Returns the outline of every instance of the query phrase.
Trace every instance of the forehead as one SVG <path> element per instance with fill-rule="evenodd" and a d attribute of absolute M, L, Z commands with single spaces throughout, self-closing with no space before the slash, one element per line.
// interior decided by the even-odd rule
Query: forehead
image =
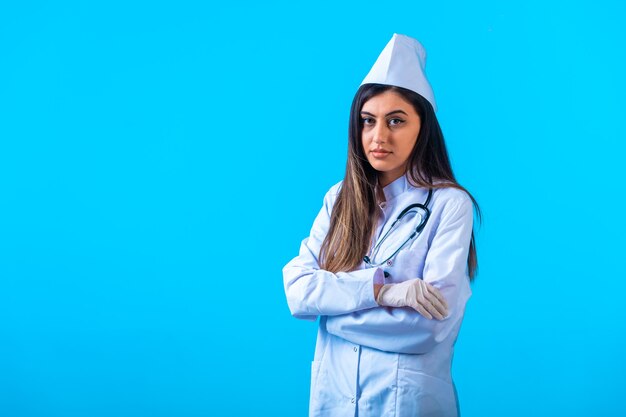
<path fill-rule="evenodd" d="M 403 110 L 407 113 L 416 115 L 415 109 L 414 109 L 412 104 L 407 101 L 400 95 L 392 91 L 386 91 L 371 98 L 364 103 L 361 111 L 365 111 L 374 114 L 380 113 L 384 114 L 390 111 L 397 110 Z"/>

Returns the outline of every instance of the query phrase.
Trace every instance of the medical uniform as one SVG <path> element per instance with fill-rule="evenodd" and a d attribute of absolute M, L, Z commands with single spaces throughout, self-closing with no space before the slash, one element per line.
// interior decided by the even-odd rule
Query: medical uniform
<path fill-rule="evenodd" d="M 320 269 L 318 256 L 321 245 L 329 229 L 331 211 L 341 185 L 340 181 L 325 194 L 323 206 L 315 220 L 309 236 L 302 241 L 299 254 L 283 268 L 284 284 L 289 310 L 297 318 L 315 320 L 319 315 L 319 327 L 314 358 L 311 367 L 310 416 L 411 417 L 423 416 L 452 417 L 459 414 L 456 392 L 451 376 L 453 351 L 467 302 L 471 294 L 467 265 L 473 220 L 472 202 L 466 193 L 454 188 L 435 188 L 429 207 L 432 213 L 422 233 L 405 245 L 391 261 L 379 267 L 369 267 L 364 262 L 355 271 L 334 273 Z M 448 302 L 448 316 L 442 320 L 427 319 L 411 308 L 391 308 L 379 306 L 374 298 L 373 284 L 394 283 L 419 277 L 439 289 Z M 382 189 L 386 202 L 379 202 L 379 219 L 374 237 L 374 242 L 384 234 L 401 211 L 410 204 L 426 202 L 427 188 L 413 187 L 403 175 Z M 384 260 L 404 242 L 414 224 L 409 220 L 386 238 L 373 260 L 374 264 Z"/>

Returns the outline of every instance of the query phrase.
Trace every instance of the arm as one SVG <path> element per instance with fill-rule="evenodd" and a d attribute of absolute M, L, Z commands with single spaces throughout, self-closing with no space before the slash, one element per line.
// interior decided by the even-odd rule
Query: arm
<path fill-rule="evenodd" d="M 441 291 L 449 306 L 449 315 L 442 320 L 428 319 L 411 308 L 379 308 L 351 314 L 329 317 L 326 323 L 328 332 L 355 343 L 386 351 L 417 354 L 428 352 L 445 339 L 463 317 L 466 301 L 470 293 L 467 275 L 467 261 L 473 221 L 472 200 L 466 199 L 448 201 L 426 257 L 423 273 L 423 279 Z"/>
<path fill-rule="evenodd" d="M 284 287 L 289 308 L 293 317 L 310 320 L 315 320 L 318 315 L 331 315 L 345 314 L 378 306 L 375 299 L 374 284 L 382 284 L 384 280 L 383 270 L 379 268 L 372 268 L 347 272 L 334 273 L 320 269 L 318 256 L 321 245 L 328 231 L 330 224 L 330 215 L 335 196 L 332 187 L 325 196 L 322 208 L 314 221 L 309 237 L 305 238 L 301 244 L 299 254 L 283 268 Z"/>

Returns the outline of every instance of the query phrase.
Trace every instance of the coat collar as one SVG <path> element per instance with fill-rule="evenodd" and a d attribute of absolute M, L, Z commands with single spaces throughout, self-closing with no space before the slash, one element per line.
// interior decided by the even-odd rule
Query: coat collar
<path fill-rule="evenodd" d="M 381 189 L 383 190 L 384 196 L 385 201 L 389 201 L 406 191 L 410 188 L 413 188 L 408 181 L 406 174 L 404 174 Z M 380 185 L 377 178 L 376 182 L 377 194 L 379 196 L 379 200 L 382 196 L 379 195 L 380 190 Z"/>

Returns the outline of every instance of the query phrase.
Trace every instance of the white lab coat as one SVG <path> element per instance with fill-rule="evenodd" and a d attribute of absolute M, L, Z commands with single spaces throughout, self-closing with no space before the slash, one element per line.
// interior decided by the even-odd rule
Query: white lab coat
<path fill-rule="evenodd" d="M 313 223 L 310 235 L 302 241 L 299 254 L 283 268 L 284 284 L 288 305 L 293 316 L 314 321 L 319 315 L 319 327 L 314 358 L 311 367 L 310 416 L 334 416 L 383 417 L 424 416 L 451 417 L 458 416 L 458 401 L 451 375 L 453 351 L 464 313 L 466 303 L 471 294 L 467 263 L 473 220 L 472 202 L 465 192 L 452 188 L 434 189 L 430 208 L 432 213 L 422 233 L 403 248 L 395 257 L 392 264 L 374 268 L 362 263 L 356 271 L 333 273 L 320 269 L 318 261 L 319 249 L 329 227 L 331 210 L 341 185 L 340 181 L 325 194 L 323 206 Z M 427 319 L 411 308 L 390 308 L 378 306 L 374 298 L 373 283 L 398 282 L 418 277 L 422 278 L 440 290 L 448 302 L 448 316 L 443 320 Z M 387 201 L 379 204 L 381 212 L 374 239 L 379 239 L 404 208 L 413 203 L 425 203 L 428 189 L 412 186 L 403 175 L 382 189 Z M 373 261 L 378 262 L 387 258 L 406 238 L 409 229 L 416 226 L 409 221 L 404 229 L 389 235 Z M 391 275 L 384 279 L 383 269 Z"/>

